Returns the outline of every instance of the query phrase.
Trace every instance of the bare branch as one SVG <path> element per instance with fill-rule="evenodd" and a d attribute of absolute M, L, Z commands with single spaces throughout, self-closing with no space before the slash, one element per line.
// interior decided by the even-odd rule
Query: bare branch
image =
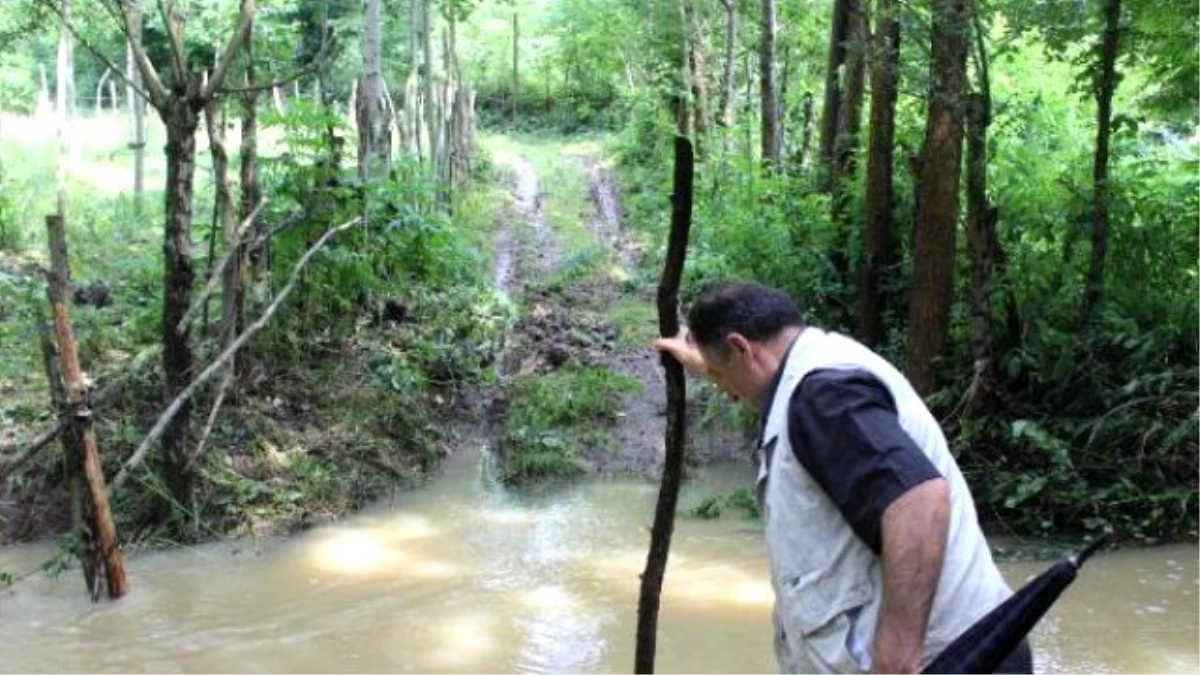
<path fill-rule="evenodd" d="M 147 55 L 141 37 L 141 12 L 136 0 L 120 0 L 120 7 L 124 33 L 132 50 L 148 94 L 143 96 L 151 105 L 160 110 L 164 109 L 169 96 L 165 86 Z M 126 79 L 123 74 L 121 79 Z"/>
<path fill-rule="evenodd" d="M 205 286 L 181 319 L 177 330 L 183 332 L 194 318 L 207 299 L 213 292 L 224 269 L 240 248 L 240 245 L 226 252 L 222 259 L 210 271 L 210 276 Z M 262 207 L 266 202 L 265 196 L 240 225 L 236 231 L 236 238 L 240 239 L 253 221 Z"/>
<path fill-rule="evenodd" d="M 242 0 L 237 26 L 227 42 L 224 52 L 207 83 L 201 90 L 201 100 L 206 101 L 211 98 L 224 79 L 236 56 L 245 32 L 250 29 L 252 19 L 256 9 L 255 0 Z"/>
<path fill-rule="evenodd" d="M 219 412 L 228 391 L 233 381 L 234 371 L 231 365 L 227 371 L 219 386 L 218 392 L 211 409 L 206 424 L 196 448 L 189 457 L 187 465 L 190 469 L 203 456 L 206 444 L 210 436 Z"/>
<path fill-rule="evenodd" d="M 324 60 L 326 54 L 322 50 L 311 61 L 301 68 L 280 79 L 267 83 L 256 84 L 252 86 L 238 87 L 222 87 L 218 89 L 218 93 L 233 94 L 240 94 L 265 91 L 288 84 L 300 78 L 315 72 Z"/>
<path fill-rule="evenodd" d="M 21 467 L 39 451 L 57 438 L 63 427 L 67 424 L 67 420 L 61 420 L 54 426 L 45 430 L 31 441 L 26 448 L 15 454 L 9 455 L 0 455 L 0 479 L 4 478 Z"/>
<path fill-rule="evenodd" d="M 97 49 L 77 31 L 72 21 L 65 16 L 60 5 L 52 0 L 36 0 L 38 4 L 55 12 L 73 37 L 111 70 L 116 71 L 120 79 L 128 86 L 132 87 L 136 94 L 154 105 L 154 100 L 148 92 L 129 80 L 123 73 L 123 69 L 118 68 L 110 59 Z"/>
<path fill-rule="evenodd" d="M 160 416 L 149 433 L 120 471 L 109 487 L 110 496 L 126 482 L 133 471 L 143 462 L 151 444 L 155 442 L 185 402 L 189 400 L 196 390 L 218 371 L 259 331 L 264 327 L 295 285 L 300 273 L 310 260 L 325 244 L 334 235 L 362 223 L 361 216 L 326 231 L 319 240 L 310 247 L 293 268 L 287 283 L 263 313 L 250 325 L 177 396 Z"/>
<path fill-rule="evenodd" d="M 181 86 L 186 83 L 186 64 L 183 54 L 183 48 L 180 22 L 181 18 L 173 0 L 158 0 L 158 7 L 168 35 L 168 42 L 171 49 L 172 65 L 176 82 Z"/>

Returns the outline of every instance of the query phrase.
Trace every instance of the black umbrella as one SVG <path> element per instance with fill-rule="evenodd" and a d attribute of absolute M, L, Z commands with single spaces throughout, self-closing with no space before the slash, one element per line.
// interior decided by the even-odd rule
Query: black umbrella
<path fill-rule="evenodd" d="M 1103 535 L 1076 555 L 1065 558 L 1024 586 L 1008 599 L 979 620 L 957 638 L 922 671 L 925 673 L 992 673 L 1032 629 L 1064 590 L 1075 578 L 1079 569 L 1086 560 L 1108 540 L 1108 535 Z"/>

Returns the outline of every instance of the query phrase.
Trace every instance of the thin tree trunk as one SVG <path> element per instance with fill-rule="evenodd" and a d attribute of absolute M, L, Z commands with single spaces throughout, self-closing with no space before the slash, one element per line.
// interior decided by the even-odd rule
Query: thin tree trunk
<path fill-rule="evenodd" d="M 689 28 L 689 11 L 690 3 L 686 0 L 675 5 L 679 12 L 679 68 L 675 70 L 678 79 L 675 91 L 672 95 L 672 103 L 676 119 L 676 133 L 692 141 L 694 133 L 693 118 L 691 110 L 692 97 L 691 80 L 691 53 L 690 46 L 693 36 Z"/>
<path fill-rule="evenodd" d="M 98 560 L 104 567 L 109 597 L 116 600 L 127 591 L 122 559 L 110 510 L 99 453 L 92 425 L 89 399 L 91 387 L 85 380 L 80 364 L 68 315 L 69 273 L 64 222 L 61 216 L 51 216 L 46 219 L 49 234 L 52 269 L 49 279 L 49 293 L 67 400 L 67 407 L 75 434 L 81 445 L 83 471 L 86 483 L 91 516 L 90 535 L 99 547 Z"/>
<path fill-rule="evenodd" d="M 971 342 L 974 376 L 966 394 L 965 412 L 972 415 L 988 407 L 994 388 L 994 351 L 992 335 L 992 283 L 994 264 L 994 249 L 997 245 L 996 228 L 998 209 L 989 202 L 987 194 L 987 131 L 991 118 L 990 80 L 984 34 L 977 3 L 972 3 L 971 10 L 976 50 L 977 91 L 969 95 L 966 102 L 967 180 L 967 218 L 966 223 L 971 309 Z"/>
<path fill-rule="evenodd" d="M 847 212 L 851 192 L 850 187 L 854 179 L 864 85 L 866 40 L 868 34 L 865 7 L 856 0 L 846 0 L 848 15 L 847 37 L 845 47 L 844 79 L 838 115 L 835 145 L 835 157 L 830 178 L 831 208 L 831 219 L 836 229 L 836 240 L 830 252 L 831 262 L 839 280 L 846 284 L 849 280 L 849 255 L 850 225 Z"/>
<path fill-rule="evenodd" d="M 991 304 L 993 258 L 991 247 L 997 216 L 997 209 L 988 202 L 986 177 L 987 159 L 987 127 L 990 121 L 990 96 L 985 90 L 969 96 L 966 104 L 967 186 L 966 190 L 967 206 L 966 228 L 970 282 L 971 320 L 971 343 L 974 377 L 968 392 L 966 408 L 967 413 L 975 413 L 986 405 L 993 388 L 993 348 L 991 336 L 992 309 Z"/>
<path fill-rule="evenodd" d="M 436 126 L 433 69 L 434 60 L 432 54 L 432 32 L 433 22 L 431 14 L 431 0 L 422 0 L 422 48 L 424 57 L 423 80 L 422 86 L 423 92 L 428 144 L 431 168 L 436 169 Z"/>
<path fill-rule="evenodd" d="M 141 73 L 135 62 L 132 44 L 126 43 L 127 58 L 126 71 L 128 108 L 132 125 L 132 138 L 131 147 L 134 153 L 133 204 L 135 218 L 140 219 L 144 212 L 144 181 L 145 133 L 145 120 L 146 102 L 135 92 L 135 86 L 141 87 Z M 140 41 L 141 24 L 131 27 L 131 31 L 136 31 L 136 36 L 129 39 Z"/>
<path fill-rule="evenodd" d="M 705 42 L 706 27 L 698 16 L 693 0 L 683 0 L 685 19 L 685 29 L 687 33 L 687 65 L 689 70 L 693 115 L 693 128 L 695 139 L 695 154 L 697 161 L 704 161 L 709 131 L 711 127 L 708 97 L 707 74 L 707 50 Z"/>
<path fill-rule="evenodd" d="M 238 224 L 231 185 L 228 173 L 228 154 L 225 144 L 224 126 L 217 117 L 216 102 L 210 101 L 205 110 L 215 187 L 215 205 L 226 251 L 234 253 L 229 262 L 222 267 L 222 317 L 219 344 L 224 348 L 237 333 L 237 298 L 240 293 L 238 286 L 242 264 L 240 258 L 237 230 Z"/>
<path fill-rule="evenodd" d="M 409 46 L 409 71 L 406 81 L 404 98 L 405 114 L 410 142 L 410 147 L 420 162 L 421 156 L 421 147 L 420 136 L 421 132 L 420 115 L 418 104 L 418 93 L 420 50 L 418 23 L 418 0 L 408 0 Z"/>
<path fill-rule="evenodd" d="M 934 0 L 931 69 L 931 87 L 919 189 L 919 204 L 914 237 L 914 264 L 909 316 L 908 351 L 908 370 L 915 389 L 922 394 L 930 393 L 935 386 L 934 362 L 943 355 L 946 343 L 955 259 L 955 239 L 959 210 L 959 186 L 963 130 L 959 120 L 964 90 L 967 24 L 964 0 Z"/>
<path fill-rule="evenodd" d="M 1101 51 L 1100 73 L 1094 88 L 1097 105 L 1097 123 L 1096 144 L 1093 163 L 1093 203 L 1094 215 L 1092 233 L 1092 252 L 1085 287 L 1081 318 L 1086 320 L 1102 298 L 1109 238 L 1110 220 L 1110 197 L 1108 181 L 1113 94 L 1117 85 L 1116 64 L 1119 48 L 1121 9 L 1121 0 L 1106 0 L 1104 7 L 1105 26 Z"/>
<path fill-rule="evenodd" d="M 58 144 L 58 161 L 56 177 L 57 213 L 61 218 L 66 218 L 66 185 L 69 171 L 71 136 L 70 124 L 73 77 L 72 40 L 71 33 L 68 27 L 71 23 L 71 0 L 62 0 L 62 22 L 60 29 L 56 65 L 56 113 Z"/>
<path fill-rule="evenodd" d="M 103 112 L 103 94 L 104 87 L 111 77 L 111 70 L 105 69 L 98 81 L 96 87 L 94 104 L 93 109 L 94 114 L 98 114 Z M 113 106 L 115 111 L 115 100 Z"/>
<path fill-rule="evenodd" d="M 737 20 L 736 4 L 734 0 L 720 0 L 726 12 L 725 46 L 724 65 L 724 77 L 720 104 L 721 116 L 721 125 L 730 129 L 734 123 L 735 55 Z"/>
<path fill-rule="evenodd" d="M 258 92 L 252 89 L 256 78 L 253 57 L 252 23 L 244 36 L 242 48 L 245 66 L 244 84 L 248 91 L 241 96 L 241 139 L 239 151 L 240 165 L 239 169 L 240 201 L 237 220 L 244 221 L 252 216 L 262 197 L 257 168 L 257 112 Z M 257 283 L 266 266 L 261 265 L 262 256 L 255 254 L 249 266 L 244 258 L 244 254 L 239 254 L 239 270 L 237 288 L 236 306 L 237 324 L 234 332 L 240 332 L 245 322 L 245 303 L 247 283 L 251 277 Z M 264 220 L 255 215 L 251 229 L 256 240 L 265 236 Z M 321 79 L 318 75 L 318 100 L 323 100 L 324 92 L 320 85 Z M 248 275 L 248 267 L 256 268 L 253 275 Z"/>
<path fill-rule="evenodd" d="M 60 438 L 63 455 L 63 473 L 68 495 L 68 509 L 71 515 L 72 528 L 85 535 L 85 547 L 79 552 L 83 575 L 89 591 L 95 588 L 95 570 L 92 559 L 86 555 L 86 532 L 84 528 L 82 503 L 83 491 L 82 460 L 83 456 L 82 443 L 75 426 L 68 422 Z M 48 322 L 39 311 L 35 317 L 52 406 L 60 420 L 68 415 L 67 396 L 61 366 L 60 350 L 55 339 L 52 323 L 53 317 Z"/>
<path fill-rule="evenodd" d="M 634 673 L 653 673 L 656 649 L 657 625 L 662 585 L 668 560 L 679 490 L 682 479 L 684 453 L 686 441 L 686 396 L 684 372 L 680 362 L 665 353 L 662 358 L 667 392 L 667 424 L 665 434 L 665 454 L 660 487 L 645 568 L 642 575 L 638 608 Z M 691 219 L 693 187 L 693 161 L 691 145 L 684 137 L 676 137 L 675 144 L 674 188 L 672 198 L 672 215 L 667 254 L 657 296 L 660 334 L 666 338 L 679 332 L 678 292 L 685 260 Z"/>
<path fill-rule="evenodd" d="M 779 121 L 774 65 L 776 20 L 774 0 L 762 0 L 761 5 L 760 45 L 761 115 L 761 155 L 764 168 L 774 171 L 779 169 L 778 143 Z"/>
<path fill-rule="evenodd" d="M 900 32 L 897 0 L 878 0 L 871 77 L 872 96 L 871 101 L 869 142 L 866 175 L 865 225 L 863 237 L 864 258 L 859 277 L 859 338 L 871 347 L 881 345 L 883 338 L 883 315 L 889 308 L 883 285 L 897 259 L 896 242 L 892 217 L 893 198 L 893 160 Z"/>
<path fill-rule="evenodd" d="M 836 143 L 842 98 L 840 75 L 846 56 L 846 44 L 850 23 L 850 9 L 856 0 L 834 0 L 827 59 L 826 76 L 820 140 L 820 161 L 823 189 L 827 191 L 831 190 L 835 171 L 835 159 Z"/>
<path fill-rule="evenodd" d="M 382 71 L 380 45 L 381 16 L 380 5 L 381 0 L 366 0 L 363 39 L 363 84 L 358 102 L 360 143 L 359 148 L 359 173 L 362 180 L 389 175 L 390 170 L 390 123 L 383 94 Z"/>
<path fill-rule="evenodd" d="M 512 17 L 512 47 L 513 51 L 512 66 L 512 122 L 515 124 L 518 112 L 519 90 L 519 33 L 518 16 L 515 10 Z"/>
<path fill-rule="evenodd" d="M 814 121 L 814 104 L 812 92 L 805 92 L 802 107 L 802 138 L 798 154 L 794 161 L 794 166 L 798 169 L 803 170 L 807 169 L 810 163 L 810 152 Z"/>

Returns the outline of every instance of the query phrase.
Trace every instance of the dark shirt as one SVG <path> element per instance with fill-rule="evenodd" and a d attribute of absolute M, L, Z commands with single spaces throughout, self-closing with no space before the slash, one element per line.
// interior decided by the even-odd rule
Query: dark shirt
<path fill-rule="evenodd" d="M 881 551 L 881 520 L 886 507 L 911 488 L 941 475 L 900 425 L 895 404 L 887 388 L 874 375 L 862 370 L 821 369 L 810 372 L 795 390 L 790 401 L 788 417 L 789 441 L 799 462 L 824 490 L 859 537 L 878 555 Z M 775 395 L 783 369 L 782 364 L 769 391 L 767 410 Z"/>

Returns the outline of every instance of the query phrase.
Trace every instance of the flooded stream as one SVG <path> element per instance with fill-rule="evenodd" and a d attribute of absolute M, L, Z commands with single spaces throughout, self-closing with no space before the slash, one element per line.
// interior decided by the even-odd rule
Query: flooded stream
<path fill-rule="evenodd" d="M 0 671 L 243 672 L 615 672 L 631 670 L 637 589 L 657 487 L 638 479 L 595 480 L 539 493 L 513 493 L 487 484 L 480 453 L 463 452 L 429 485 L 339 523 L 287 539 L 216 544 L 129 557 L 130 595 L 116 603 L 89 604 L 76 569 L 54 579 L 39 573 L 0 593 Z M 1037 668 L 1044 672 L 1198 672 L 1197 549 L 1191 544 L 1100 555 L 1092 561 L 1035 633 Z M 679 519 L 661 614 L 658 664 L 661 672 L 776 672 L 769 639 L 770 593 L 760 527 L 737 512 L 727 512 L 716 520 Z M 705 469 L 687 486 L 681 504 L 694 504 L 706 495 L 724 495 L 752 480 L 749 466 Z M 53 551 L 49 545 L 0 548 L 0 570 L 33 569 Z M 1042 563 L 1005 566 L 1014 585 L 1043 568 Z"/>

